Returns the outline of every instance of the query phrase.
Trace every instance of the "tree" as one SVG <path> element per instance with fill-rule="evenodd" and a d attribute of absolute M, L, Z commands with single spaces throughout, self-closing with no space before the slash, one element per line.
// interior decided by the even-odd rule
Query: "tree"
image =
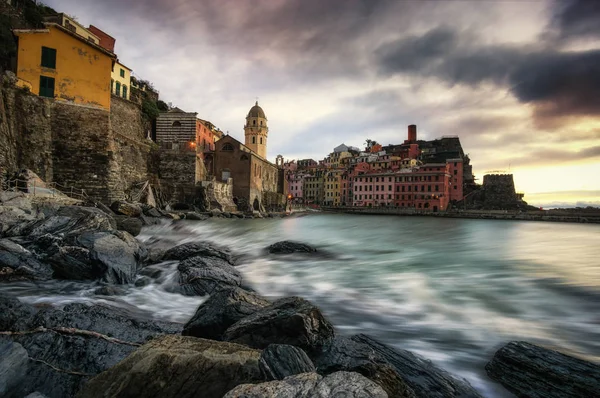
<path fill-rule="evenodd" d="M 163 101 L 162 100 L 158 100 L 156 106 L 157 104 L 157 108 L 161 111 L 167 111 L 169 110 L 169 106 Z"/>
<path fill-rule="evenodd" d="M 0 69 L 8 69 L 10 65 L 10 61 L 12 57 L 16 54 L 16 45 L 11 29 L 11 22 L 9 17 L 5 15 L 0 15 Z"/>
<path fill-rule="evenodd" d="M 159 110 L 155 102 L 152 101 L 146 98 L 145 98 L 142 103 L 142 112 L 151 120 L 152 120 L 156 119 L 159 115 Z"/>

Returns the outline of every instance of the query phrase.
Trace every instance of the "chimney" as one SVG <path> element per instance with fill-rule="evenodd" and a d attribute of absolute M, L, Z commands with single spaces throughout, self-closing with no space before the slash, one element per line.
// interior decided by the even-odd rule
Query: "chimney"
<path fill-rule="evenodd" d="M 408 141 L 411 143 L 415 143 L 417 140 L 417 126 L 413 124 L 408 126 Z"/>

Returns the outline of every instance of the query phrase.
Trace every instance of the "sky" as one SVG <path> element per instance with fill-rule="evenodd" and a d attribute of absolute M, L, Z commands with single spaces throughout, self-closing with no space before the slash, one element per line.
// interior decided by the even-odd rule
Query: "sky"
<path fill-rule="evenodd" d="M 457 134 L 480 182 L 487 172 L 500 171 L 513 173 L 516 187 L 530 204 L 546 207 L 600 205 L 600 1 L 582 0 L 448 1 L 339 0 L 45 0 L 58 11 L 73 15 L 84 25 L 94 24 L 117 39 L 116 52 L 121 62 L 133 69 L 135 77 L 151 81 L 160 92 L 161 99 L 210 121 L 242 142 L 246 114 L 257 99 L 267 115 L 269 126 L 268 157 L 272 162 L 279 153 L 286 159 L 323 158 L 341 143 L 363 148 L 367 138 L 386 145 L 405 141 L 409 123 L 418 125 L 418 138 L 427 140 Z"/>

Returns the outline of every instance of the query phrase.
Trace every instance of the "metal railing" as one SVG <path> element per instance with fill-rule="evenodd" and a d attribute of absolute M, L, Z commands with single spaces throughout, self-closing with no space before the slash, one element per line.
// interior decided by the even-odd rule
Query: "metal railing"
<path fill-rule="evenodd" d="M 22 192 L 41 197 L 58 197 L 63 195 L 75 199 L 85 201 L 89 198 L 84 189 L 79 189 L 62 185 L 54 182 L 39 184 L 35 180 L 11 179 L 6 179 L 1 181 L 0 190 L 5 191 Z"/>

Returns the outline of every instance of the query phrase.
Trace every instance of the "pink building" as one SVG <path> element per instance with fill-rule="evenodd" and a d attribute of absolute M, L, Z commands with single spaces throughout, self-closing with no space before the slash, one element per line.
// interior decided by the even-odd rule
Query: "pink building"
<path fill-rule="evenodd" d="M 440 163 L 438 164 L 426 164 L 421 166 L 417 169 L 413 169 L 409 172 L 399 173 L 395 174 L 395 206 L 403 208 L 414 208 L 418 210 L 441 211 L 445 211 L 450 200 L 450 186 L 451 176 L 449 163 L 444 164 Z"/>
<path fill-rule="evenodd" d="M 463 160 L 459 158 L 454 159 L 448 159 L 447 163 L 449 167 L 449 172 L 451 176 L 450 199 L 452 201 L 459 201 L 463 199 Z"/>
<path fill-rule="evenodd" d="M 303 203 L 304 199 L 303 190 L 304 180 L 309 175 L 301 172 L 293 172 L 288 174 L 288 195 L 291 195 L 295 203 Z"/>

